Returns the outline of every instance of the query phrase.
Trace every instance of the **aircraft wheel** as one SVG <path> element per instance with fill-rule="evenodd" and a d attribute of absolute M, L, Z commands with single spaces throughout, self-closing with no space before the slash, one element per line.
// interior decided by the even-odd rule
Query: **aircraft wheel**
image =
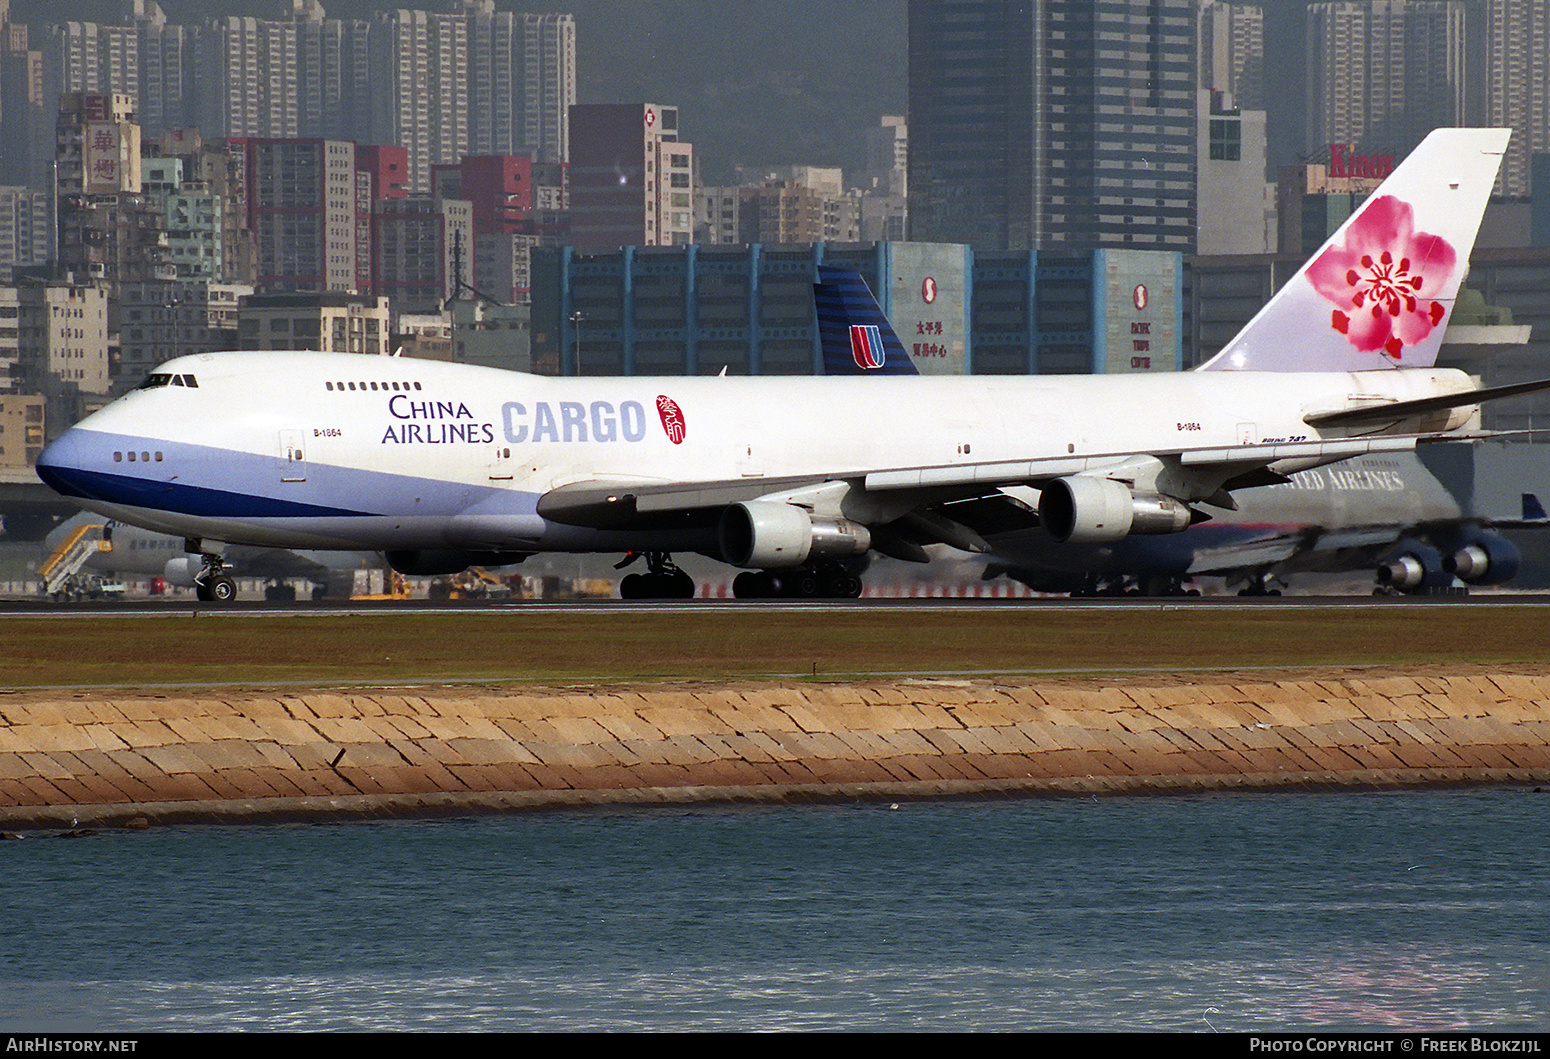
<path fill-rule="evenodd" d="M 795 570 L 787 580 L 787 590 L 790 595 L 799 598 L 813 598 L 819 594 L 819 580 L 816 574 L 806 569 Z"/>
<path fill-rule="evenodd" d="M 670 598 L 687 599 L 695 598 L 696 586 L 692 577 L 681 570 L 668 578 L 667 593 Z"/>
<path fill-rule="evenodd" d="M 751 571 L 745 571 L 737 575 L 733 580 L 732 587 L 734 597 L 740 599 L 751 599 L 764 598 L 770 594 L 767 576 Z"/>
<path fill-rule="evenodd" d="M 631 600 L 644 598 L 644 576 L 639 574 L 628 574 L 620 581 L 618 586 L 621 599 Z"/>
<path fill-rule="evenodd" d="M 216 602 L 229 602 L 235 599 L 237 592 L 237 587 L 232 577 L 220 576 L 208 580 L 206 588 L 209 601 Z"/>

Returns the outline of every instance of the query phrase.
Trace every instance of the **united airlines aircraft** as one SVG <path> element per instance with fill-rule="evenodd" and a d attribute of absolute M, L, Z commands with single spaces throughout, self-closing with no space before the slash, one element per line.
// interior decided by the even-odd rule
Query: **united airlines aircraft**
<path fill-rule="evenodd" d="M 537 551 L 626 552 L 648 563 L 625 594 L 644 597 L 690 596 L 694 587 L 670 553 L 696 551 L 747 570 L 733 584 L 738 595 L 857 595 L 861 587 L 848 561 L 874 550 L 915 558 L 928 543 L 983 545 L 983 529 L 1020 516 L 1000 487 L 1038 488 L 1037 522 L 1058 541 L 1090 542 L 1178 532 L 1234 504 L 1233 491 L 1359 454 L 1410 450 L 1420 439 L 1468 434 L 1478 402 L 1547 385 L 1478 389 L 1465 373 L 1432 367 L 1509 134 L 1507 130 L 1453 129 L 1434 131 L 1219 355 L 1195 372 L 1132 376 L 801 378 L 550 378 L 457 364 L 321 352 L 224 352 L 181 357 L 159 366 L 140 388 L 79 423 L 48 446 L 37 463 L 42 480 L 86 509 L 183 539 L 200 564 L 199 593 L 220 600 L 235 592 L 221 559 L 227 544 L 383 551 L 400 572 L 430 574 L 514 562 Z M 905 352 L 873 320 L 848 323 L 849 348 L 859 373 L 882 371 Z M 850 278 L 826 275 L 816 298 L 844 300 Z"/>

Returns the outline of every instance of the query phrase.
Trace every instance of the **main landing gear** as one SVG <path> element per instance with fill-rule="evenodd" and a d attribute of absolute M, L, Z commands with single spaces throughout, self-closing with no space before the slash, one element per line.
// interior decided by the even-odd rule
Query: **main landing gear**
<path fill-rule="evenodd" d="M 225 572 L 225 565 L 221 556 L 212 554 L 201 554 L 203 564 L 201 572 L 194 577 L 196 597 L 200 601 L 224 603 L 233 601 L 237 594 L 237 587 L 234 579 Z"/>
<path fill-rule="evenodd" d="M 644 556 L 647 563 L 647 572 L 643 574 L 633 573 L 625 576 L 619 583 L 620 596 L 624 599 L 689 599 L 695 596 L 695 584 L 692 578 L 673 563 L 669 554 L 664 552 L 631 552 L 614 568 L 622 569 Z"/>
<path fill-rule="evenodd" d="M 832 598 L 849 599 L 858 598 L 862 591 L 862 580 L 838 562 L 828 561 L 795 568 L 743 572 L 734 579 L 732 587 L 734 596 L 740 599 L 779 598 Z"/>

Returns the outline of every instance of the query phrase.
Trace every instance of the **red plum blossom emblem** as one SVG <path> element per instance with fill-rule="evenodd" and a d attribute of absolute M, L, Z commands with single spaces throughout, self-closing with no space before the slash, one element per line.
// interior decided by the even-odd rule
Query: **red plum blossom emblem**
<path fill-rule="evenodd" d="M 664 395 L 657 395 L 656 406 L 666 435 L 676 445 L 682 443 L 686 435 L 686 421 L 680 408 L 673 399 Z"/>
<path fill-rule="evenodd" d="M 1415 230 L 1412 206 L 1389 195 L 1375 199 L 1347 230 L 1344 245 L 1331 247 L 1310 266 L 1307 274 L 1318 293 L 1336 306 L 1331 315 L 1331 326 L 1361 352 L 1378 351 L 1398 361 L 1404 348 L 1422 341 L 1443 321 L 1447 309 L 1435 299 L 1456 270 L 1457 256 L 1453 247 L 1440 237 Z"/>

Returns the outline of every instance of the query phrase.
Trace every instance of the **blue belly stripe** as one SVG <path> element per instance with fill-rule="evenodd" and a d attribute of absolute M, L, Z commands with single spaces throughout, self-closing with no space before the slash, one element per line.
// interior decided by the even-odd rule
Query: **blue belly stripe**
<path fill-rule="evenodd" d="M 362 516 L 372 513 L 177 483 L 155 482 L 117 474 L 39 464 L 36 470 L 43 481 L 60 494 L 116 504 L 198 516 L 226 518 L 286 518 L 335 516 Z"/>

